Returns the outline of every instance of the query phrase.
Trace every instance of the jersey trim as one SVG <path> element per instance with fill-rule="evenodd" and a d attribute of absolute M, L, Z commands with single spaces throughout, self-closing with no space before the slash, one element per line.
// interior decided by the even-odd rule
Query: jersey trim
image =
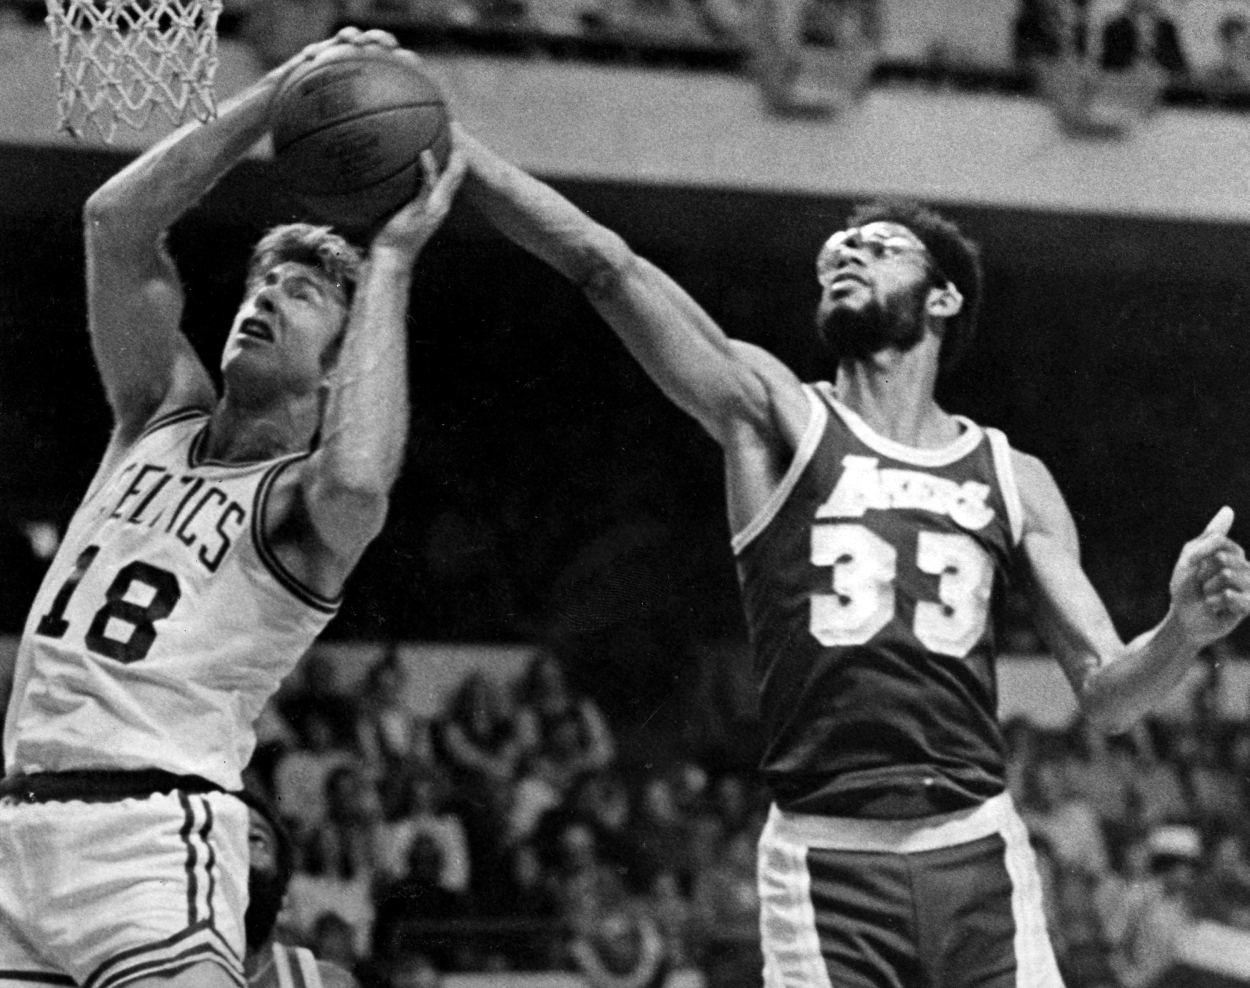
<path fill-rule="evenodd" d="M 308 451 L 294 453 L 275 458 L 264 458 L 253 460 L 230 461 L 206 458 L 202 454 L 208 435 L 207 424 L 193 436 L 187 451 L 187 464 L 190 469 L 202 468 L 207 466 L 230 469 L 249 470 L 268 463 L 281 462 L 308 455 Z"/>
<path fill-rule="evenodd" d="M 1019 546 L 1023 533 L 1023 508 L 1012 463 L 1011 450 L 1007 437 L 1000 430 L 986 427 L 985 432 L 988 437 L 995 469 L 1006 508 L 1013 546 Z"/>
<path fill-rule="evenodd" d="M 72 986 L 77 984 L 71 976 L 49 972 L 29 971 L 0 969 L 0 983 L 11 981 L 51 985 Z"/>
<path fill-rule="evenodd" d="M 208 417 L 209 413 L 200 407 L 187 406 L 173 410 L 155 418 L 148 423 L 138 437 L 139 440 L 145 439 L 153 433 L 169 426 L 200 417 Z"/>
<path fill-rule="evenodd" d="M 1003 792 L 970 809 L 947 814 L 911 819 L 865 819 L 805 814 L 781 810 L 776 804 L 771 805 L 766 830 L 769 838 L 804 846 L 856 852 L 905 854 L 926 852 L 971 842 L 1000 832 L 1016 816 L 1010 794 Z"/>
<path fill-rule="evenodd" d="M 731 548 L 735 555 L 741 553 L 762 531 L 776 515 L 790 495 L 815 452 L 824 433 L 828 418 L 828 411 L 809 385 L 803 385 L 804 392 L 808 399 L 811 411 L 808 422 L 791 463 L 778 485 L 769 496 L 761 508 L 745 527 L 732 537 Z"/>
<path fill-rule="evenodd" d="M 940 467 L 954 463 L 974 450 L 983 438 L 983 429 L 970 419 L 960 415 L 953 416 L 965 429 L 962 435 L 946 446 L 934 449 L 913 447 L 882 436 L 874 430 L 855 412 L 843 404 L 834 396 L 832 385 L 828 382 L 818 382 L 815 386 L 857 439 L 872 449 L 891 458 L 917 466 L 930 467 Z"/>
<path fill-rule="evenodd" d="M 315 956 L 305 948 L 291 947 L 274 943 L 272 949 L 279 988 L 323 988 Z"/>
<path fill-rule="evenodd" d="M 306 458 L 311 453 L 304 453 L 279 461 L 268 469 L 257 488 L 253 507 L 252 526 L 253 541 L 261 561 L 278 582 L 299 600 L 311 608 L 326 614 L 335 614 L 343 598 L 342 592 L 334 598 L 319 594 L 306 586 L 286 570 L 268 542 L 263 521 L 269 495 L 280 472 L 298 460 Z"/>
<path fill-rule="evenodd" d="M 242 973 L 242 964 L 219 933 L 206 922 L 201 922 L 161 941 L 123 951 L 101 964 L 83 983 L 83 988 L 111 988 L 141 977 L 157 974 L 171 976 L 198 963 L 213 962 L 224 968 L 240 988 L 246 988 Z"/>

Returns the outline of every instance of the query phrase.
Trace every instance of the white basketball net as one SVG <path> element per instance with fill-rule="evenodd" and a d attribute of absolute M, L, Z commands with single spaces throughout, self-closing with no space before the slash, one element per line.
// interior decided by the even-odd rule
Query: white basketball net
<path fill-rule="evenodd" d="M 216 115 L 211 86 L 217 63 L 217 23 L 223 0 L 46 0 L 53 47 L 58 57 L 57 83 L 59 128 L 81 138 L 90 126 L 107 144 L 112 142 L 119 122 L 137 131 L 145 128 L 154 108 L 158 108 L 177 126 L 192 116 L 204 122 Z"/>

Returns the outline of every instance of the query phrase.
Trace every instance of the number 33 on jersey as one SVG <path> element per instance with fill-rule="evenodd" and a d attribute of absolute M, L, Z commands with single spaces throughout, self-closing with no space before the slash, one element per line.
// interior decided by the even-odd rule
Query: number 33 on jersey
<path fill-rule="evenodd" d="M 937 657 L 957 659 L 982 673 L 987 694 L 993 694 L 992 675 L 985 667 L 993 650 L 992 605 L 995 592 L 1011 571 L 1020 532 L 1020 505 L 1011 469 L 1010 450 L 1004 435 L 960 417 L 961 435 L 948 447 L 931 450 L 904 446 L 875 433 L 859 416 L 836 401 L 826 384 L 808 388 L 814 414 L 788 472 L 764 510 L 734 539 L 749 627 L 759 656 L 770 656 L 791 670 L 795 686 L 811 677 L 801 670 L 855 650 L 866 663 L 871 652 L 882 662 L 915 669 Z"/>
<path fill-rule="evenodd" d="M 251 752 L 238 749 L 263 703 L 335 612 L 337 603 L 310 592 L 282 568 L 266 541 L 262 523 L 267 495 L 279 474 L 302 457 L 243 464 L 221 464 L 201 457 L 208 416 L 189 409 L 152 422 L 113 475 L 101 481 L 78 511 L 38 595 L 20 645 L 5 736 L 5 758 L 10 771 L 58 771 L 89 768 L 151 768 L 202 776 L 232 789 Z"/>

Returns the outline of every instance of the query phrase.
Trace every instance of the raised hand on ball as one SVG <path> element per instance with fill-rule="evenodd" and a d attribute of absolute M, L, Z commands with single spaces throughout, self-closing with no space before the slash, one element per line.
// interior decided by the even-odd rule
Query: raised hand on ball
<path fill-rule="evenodd" d="M 373 238 L 373 248 L 404 251 L 413 262 L 426 243 L 444 221 L 466 172 L 467 163 L 463 153 L 455 149 L 440 175 L 433 151 L 426 150 L 421 153 L 423 180 L 420 193 L 390 217 Z"/>

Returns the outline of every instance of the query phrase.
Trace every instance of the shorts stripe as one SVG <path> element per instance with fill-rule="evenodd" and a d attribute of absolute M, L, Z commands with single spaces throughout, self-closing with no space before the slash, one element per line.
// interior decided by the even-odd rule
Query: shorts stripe
<path fill-rule="evenodd" d="M 118 971 L 113 975 L 99 983 L 99 988 L 118 988 L 136 979 L 156 974 L 171 977 L 204 962 L 213 962 L 222 968 L 240 988 L 247 988 L 245 980 L 239 976 L 236 966 L 231 963 L 210 944 L 202 944 L 183 951 L 177 955 L 165 959 L 139 963 Z"/>
<path fill-rule="evenodd" d="M 44 984 L 72 986 L 76 984 L 71 976 L 47 972 L 23 971 L 0 969 L 0 982 L 11 981 Z"/>
<path fill-rule="evenodd" d="M 215 873 L 216 855 L 213 847 L 209 840 L 209 835 L 212 829 L 213 815 L 211 806 L 206 799 L 200 797 L 200 802 L 205 814 L 205 821 L 200 831 L 200 838 L 204 844 L 206 853 L 205 862 L 205 868 L 207 884 L 206 893 L 207 921 L 210 927 L 215 927 L 214 897 L 215 887 Z"/>
<path fill-rule="evenodd" d="M 832 988 L 828 970 L 823 960 L 811 888 L 811 877 L 805 847 L 771 842 L 764 847 L 757 876 L 761 908 L 760 919 L 764 958 L 764 983 L 767 988 Z"/>
<path fill-rule="evenodd" d="M 241 987 L 245 988 L 241 962 L 226 946 L 220 934 L 205 923 L 200 923 L 158 943 L 131 949 L 118 954 L 101 965 L 83 982 L 83 988 L 114 988 L 134 979 L 156 973 L 173 973 L 174 969 L 183 970 L 196 963 L 213 962 L 224 968 Z"/>
<path fill-rule="evenodd" d="M 900 861 L 910 855 L 934 853 L 993 837 L 1000 842 L 1000 866 L 1010 884 L 1010 906 L 1003 900 L 1003 914 L 1010 907 L 1012 928 L 1003 927 L 1014 958 L 1014 988 L 1064 988 L 1047 932 L 1040 879 L 1026 829 L 1005 793 L 970 811 L 919 820 L 859 820 L 786 813 L 773 806 L 760 841 L 758 884 L 765 988 L 830 988 L 832 975 L 825 962 L 818 926 L 809 851 L 825 850 L 839 854 L 889 855 Z"/>
<path fill-rule="evenodd" d="M 187 878 L 188 915 L 187 920 L 188 926 L 194 926 L 198 923 L 197 898 L 197 880 L 195 869 L 197 858 L 197 851 L 190 838 L 195 824 L 193 807 L 187 794 L 179 790 L 178 797 L 185 815 L 184 822 L 179 835 L 187 849 L 187 859 L 185 867 Z"/>
<path fill-rule="evenodd" d="M 1006 845 L 1004 863 L 1012 885 L 1011 907 L 1015 924 L 1014 949 L 1017 965 L 1016 988 L 1064 988 L 1046 927 L 1041 885 L 1026 827 L 1018 817 L 1006 821 L 1001 833 Z"/>

